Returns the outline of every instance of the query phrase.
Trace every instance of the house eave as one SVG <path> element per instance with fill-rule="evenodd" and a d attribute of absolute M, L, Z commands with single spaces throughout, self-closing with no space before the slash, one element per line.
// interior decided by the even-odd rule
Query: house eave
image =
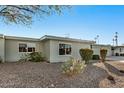
<path fill-rule="evenodd" d="M 0 34 L 0 38 L 4 38 L 4 35 L 2 34 Z"/>
<path fill-rule="evenodd" d="M 78 39 L 70 38 L 66 37 L 62 37 L 54 36 L 46 35 L 41 38 L 39 39 L 42 40 L 55 40 L 68 41 L 75 42 L 86 43 L 95 44 L 95 41 L 86 40 Z"/>
<path fill-rule="evenodd" d="M 56 36 L 46 35 L 40 38 L 41 39 L 33 38 L 24 37 L 10 36 L 5 36 L 1 34 L 0 33 L 0 38 L 5 38 L 7 40 L 16 40 L 29 41 L 33 41 L 38 42 L 46 40 L 56 40 L 63 41 L 74 42 L 83 43 L 94 44 L 97 42 L 88 40 L 77 39 L 65 37 L 60 37 Z"/>
<path fill-rule="evenodd" d="M 124 46 L 114 46 L 114 48 L 124 48 Z"/>
<path fill-rule="evenodd" d="M 113 47 L 111 45 L 103 44 L 93 44 L 93 46 L 104 46 Z"/>
<path fill-rule="evenodd" d="M 41 40 L 40 39 L 32 38 L 22 37 L 10 36 L 5 36 L 5 39 L 8 40 L 18 40 L 29 41 L 33 41 L 37 42 Z"/>

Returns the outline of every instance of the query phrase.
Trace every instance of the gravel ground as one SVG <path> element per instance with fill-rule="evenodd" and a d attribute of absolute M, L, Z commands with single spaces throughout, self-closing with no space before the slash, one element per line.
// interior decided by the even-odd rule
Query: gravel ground
<path fill-rule="evenodd" d="M 102 63 L 89 64 L 84 70 L 81 74 L 71 77 L 67 77 L 67 76 L 62 74 L 61 71 L 61 64 L 63 63 L 56 63 L 52 64 L 48 63 L 39 63 L 27 62 L 23 63 L 19 62 L 21 63 L 8 63 L 0 64 L 0 87 L 7 88 L 45 88 L 50 87 L 50 88 L 54 87 L 67 88 L 83 88 L 83 87 L 87 88 L 91 88 L 108 87 L 124 87 L 124 74 L 120 73 L 119 70 L 122 69 L 124 70 L 124 63 L 114 62 L 108 62 L 104 64 Z M 115 83 L 114 84 L 110 81 L 107 78 L 108 75 L 112 75 L 115 79 Z"/>

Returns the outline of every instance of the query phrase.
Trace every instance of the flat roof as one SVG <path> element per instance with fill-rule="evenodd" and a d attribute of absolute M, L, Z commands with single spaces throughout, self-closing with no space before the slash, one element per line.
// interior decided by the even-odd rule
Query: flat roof
<path fill-rule="evenodd" d="M 23 37 L 11 36 L 4 36 L 5 39 L 16 40 L 20 40 L 33 41 L 40 41 L 40 39 L 35 38 Z"/>
<path fill-rule="evenodd" d="M 94 43 L 92 44 L 97 43 L 95 41 L 87 40 L 78 39 L 66 37 L 53 36 L 49 35 L 46 35 L 42 37 L 41 36 L 40 40 L 56 40 L 69 41 L 75 42 L 88 43 Z"/>
<path fill-rule="evenodd" d="M 65 37 L 53 36 L 49 35 L 45 35 L 39 39 L 37 38 L 21 37 L 15 36 L 9 36 L 1 34 L 0 33 L 0 37 L 3 38 L 13 40 L 20 40 L 33 41 L 40 41 L 38 42 L 45 40 L 55 40 L 68 41 L 74 42 L 87 43 L 95 44 L 95 41 L 87 40 L 78 39 Z"/>
<path fill-rule="evenodd" d="M 112 46 L 108 44 L 109 45 L 105 44 L 93 44 L 93 46 Z"/>
<path fill-rule="evenodd" d="M 4 35 L 2 34 L 0 34 L 0 38 L 3 38 Z"/>
<path fill-rule="evenodd" d="M 123 45 L 119 46 L 112 46 L 115 48 L 119 48 L 124 47 Z"/>

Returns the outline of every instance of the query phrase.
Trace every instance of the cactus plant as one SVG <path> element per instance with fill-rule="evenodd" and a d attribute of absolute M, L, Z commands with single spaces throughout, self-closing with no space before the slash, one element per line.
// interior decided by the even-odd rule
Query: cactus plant
<path fill-rule="evenodd" d="M 69 76 L 73 76 L 73 75 L 81 73 L 85 66 L 84 67 L 84 62 L 80 60 L 77 60 L 73 58 L 70 58 L 68 61 L 63 64 L 62 64 L 61 68 L 62 66 L 62 72 L 67 75 Z"/>

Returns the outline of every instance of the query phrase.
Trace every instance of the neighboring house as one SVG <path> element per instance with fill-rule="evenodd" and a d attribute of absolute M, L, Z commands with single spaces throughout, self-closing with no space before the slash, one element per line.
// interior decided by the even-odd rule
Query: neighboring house
<path fill-rule="evenodd" d="M 42 52 L 43 54 L 49 62 L 63 62 L 67 60 L 71 57 L 78 59 L 81 59 L 79 52 L 80 49 L 83 48 L 91 48 L 91 45 L 94 52 L 95 54 L 99 54 L 98 52 L 101 47 L 101 45 L 94 45 L 95 43 L 95 41 L 90 41 L 86 40 L 76 39 L 71 38 L 63 37 L 52 36 L 46 35 L 39 39 L 31 38 L 22 37 L 8 36 L 0 35 L 0 56 L 2 57 L 3 61 L 7 62 L 11 62 L 18 61 L 22 55 L 26 53 L 30 53 L 35 51 L 36 52 Z M 109 46 L 107 45 L 102 45 L 105 47 L 107 46 L 107 48 L 109 51 L 111 50 Z M 110 53 L 107 55 L 111 55 L 111 51 Z M 96 49 L 93 48 L 95 47 Z"/>
<path fill-rule="evenodd" d="M 113 50 L 113 55 L 119 55 L 124 54 L 124 46 L 123 45 L 121 46 L 114 46 L 112 52 Z"/>
<path fill-rule="evenodd" d="M 100 49 L 107 49 L 107 56 L 112 56 L 112 49 L 111 45 L 105 45 L 99 44 L 96 44 L 92 45 L 92 50 L 94 51 L 94 55 L 100 55 Z"/>

